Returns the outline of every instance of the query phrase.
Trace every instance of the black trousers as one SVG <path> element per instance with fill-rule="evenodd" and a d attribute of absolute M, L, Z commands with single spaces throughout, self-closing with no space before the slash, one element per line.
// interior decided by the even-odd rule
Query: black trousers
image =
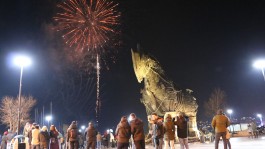
<path fill-rule="evenodd" d="M 128 149 L 129 145 L 129 143 L 119 143 L 118 141 L 117 145 L 117 149 Z"/>
<path fill-rule="evenodd" d="M 138 141 L 134 141 L 134 142 L 136 149 L 145 149 L 145 140 L 136 140 Z"/>
<path fill-rule="evenodd" d="M 70 141 L 70 145 L 69 143 L 70 149 L 78 149 L 79 147 L 79 142 L 77 141 Z"/>

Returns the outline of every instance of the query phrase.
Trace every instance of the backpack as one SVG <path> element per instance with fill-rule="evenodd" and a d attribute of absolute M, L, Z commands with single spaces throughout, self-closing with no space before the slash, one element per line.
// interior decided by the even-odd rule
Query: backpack
<path fill-rule="evenodd" d="M 75 129 L 71 129 L 70 132 L 70 138 L 75 139 L 77 138 L 77 130 Z"/>

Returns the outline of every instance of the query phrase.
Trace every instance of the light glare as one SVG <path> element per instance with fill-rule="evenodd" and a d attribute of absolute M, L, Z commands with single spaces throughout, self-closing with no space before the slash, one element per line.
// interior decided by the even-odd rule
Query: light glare
<path fill-rule="evenodd" d="M 84 130 L 85 128 L 84 124 L 83 126 L 82 124 L 81 129 Z"/>
<path fill-rule="evenodd" d="M 232 114 L 233 112 L 233 110 L 232 109 L 228 109 L 227 112 L 228 114 Z"/>
<path fill-rule="evenodd" d="M 258 60 L 254 62 L 253 67 L 261 69 L 265 68 L 265 60 Z"/>
<path fill-rule="evenodd" d="M 14 63 L 17 65 L 22 67 L 31 65 L 31 59 L 29 57 L 23 56 L 18 56 L 14 58 Z"/>
<path fill-rule="evenodd" d="M 44 118 L 48 121 L 50 121 L 52 118 L 52 116 L 47 116 Z"/>

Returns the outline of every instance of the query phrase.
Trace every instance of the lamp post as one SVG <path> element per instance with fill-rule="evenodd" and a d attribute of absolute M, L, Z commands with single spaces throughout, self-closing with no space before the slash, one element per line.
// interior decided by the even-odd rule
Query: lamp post
<path fill-rule="evenodd" d="M 46 116 L 45 118 L 48 123 L 48 127 L 49 127 L 49 123 L 52 119 L 52 116 L 50 115 Z"/>
<path fill-rule="evenodd" d="M 14 58 L 14 63 L 19 66 L 20 66 L 20 79 L 19 88 L 18 103 L 18 120 L 17 131 L 17 135 L 19 134 L 20 128 L 21 111 L 21 100 L 22 84 L 23 69 L 26 65 L 27 66 L 31 64 L 31 59 L 25 56 L 18 56 Z"/>
<path fill-rule="evenodd" d="M 82 125 L 81 128 L 81 132 L 84 133 L 85 133 L 85 127 L 86 129 L 85 125 Z"/>
<path fill-rule="evenodd" d="M 260 69 L 261 69 L 264 80 L 265 82 L 265 71 L 264 73 L 265 65 L 265 60 L 258 60 L 253 63 L 253 67 Z"/>
<path fill-rule="evenodd" d="M 232 119 L 231 115 L 233 112 L 233 110 L 232 109 L 228 109 L 227 112 L 229 115 L 230 120 L 232 121 Z"/>
<path fill-rule="evenodd" d="M 257 117 L 259 117 L 261 124 L 262 127 L 263 125 L 262 118 L 262 114 L 257 114 Z"/>
<path fill-rule="evenodd" d="M 233 112 L 233 110 L 231 109 L 227 109 L 227 114 L 228 112 L 231 123 L 232 121 L 232 117 L 231 116 Z M 234 132 L 234 128 L 232 124 L 233 129 L 232 133 L 233 131 L 232 135 Z M 231 130 L 231 124 L 230 126 L 230 132 Z"/>

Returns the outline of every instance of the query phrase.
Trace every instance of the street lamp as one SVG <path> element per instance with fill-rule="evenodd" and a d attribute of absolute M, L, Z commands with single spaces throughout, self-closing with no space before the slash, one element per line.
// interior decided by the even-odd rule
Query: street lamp
<path fill-rule="evenodd" d="M 82 125 L 81 128 L 83 130 L 85 130 L 85 125 Z"/>
<path fill-rule="evenodd" d="M 265 81 L 265 75 L 264 71 L 265 67 L 265 60 L 258 60 L 253 63 L 253 67 L 260 69 L 261 69 L 264 79 Z"/>
<path fill-rule="evenodd" d="M 229 115 L 230 120 L 232 120 L 231 115 L 233 112 L 233 110 L 232 109 L 228 109 L 227 112 Z"/>
<path fill-rule="evenodd" d="M 232 117 L 231 116 L 233 112 L 233 110 L 231 109 L 227 109 L 227 113 L 229 114 L 230 120 L 232 123 Z M 230 132 L 231 130 L 231 124 L 230 126 Z M 233 133 L 234 131 L 234 126 L 233 128 Z"/>
<path fill-rule="evenodd" d="M 86 129 L 85 125 L 82 125 L 80 131 L 80 132 L 85 133 L 85 127 Z"/>
<path fill-rule="evenodd" d="M 46 116 L 45 118 L 48 123 L 48 127 L 49 126 L 49 122 L 52 120 L 52 116 L 50 115 Z"/>
<path fill-rule="evenodd" d="M 27 66 L 31 65 L 31 59 L 29 57 L 23 56 L 18 56 L 14 58 L 14 63 L 18 66 L 19 66 L 21 70 L 20 73 L 20 79 L 19 90 L 18 103 L 19 101 L 18 106 L 18 119 L 17 132 L 17 136 L 19 133 L 20 127 L 21 111 L 21 100 L 22 84 L 23 68 Z"/>
<path fill-rule="evenodd" d="M 261 124 L 262 127 L 263 125 L 262 118 L 262 114 L 257 114 L 257 117 L 259 117 Z"/>

